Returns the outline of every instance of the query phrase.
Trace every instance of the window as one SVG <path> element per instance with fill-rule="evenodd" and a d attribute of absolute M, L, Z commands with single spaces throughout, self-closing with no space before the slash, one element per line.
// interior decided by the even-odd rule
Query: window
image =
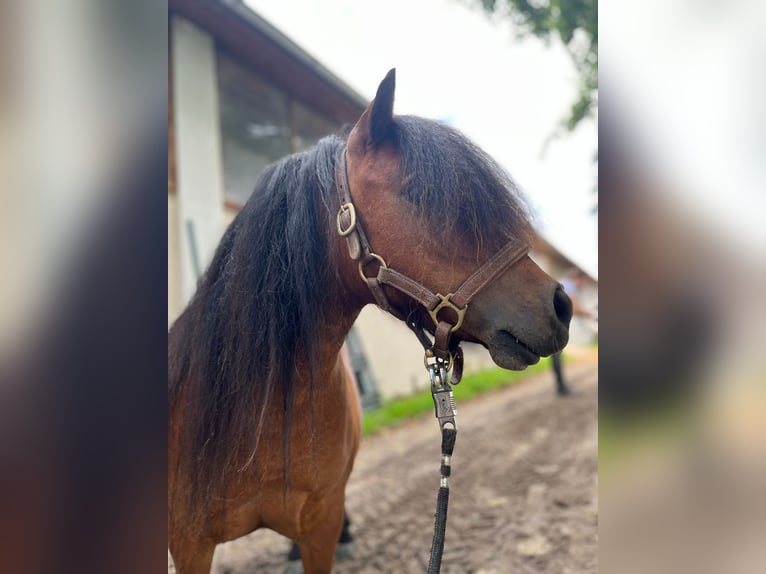
<path fill-rule="evenodd" d="M 294 151 L 303 151 L 313 146 L 322 138 L 338 131 L 339 127 L 337 123 L 331 121 L 306 107 L 298 102 L 293 102 L 293 109 L 295 133 L 293 137 L 293 147 Z"/>
<path fill-rule="evenodd" d="M 294 100 L 270 83 L 222 52 L 218 50 L 217 65 L 221 137 L 225 200 L 236 205 L 243 205 L 253 191 L 256 181 L 267 165 L 291 153 L 308 149 L 324 136 L 337 132 L 340 127 L 338 123 L 316 112 L 305 105 Z"/>
<path fill-rule="evenodd" d="M 258 177 L 267 165 L 291 152 L 290 139 L 289 112 L 286 96 L 253 73 L 219 52 L 217 66 L 218 72 L 220 120 L 225 199 L 237 204 L 244 204 L 252 192 Z"/>

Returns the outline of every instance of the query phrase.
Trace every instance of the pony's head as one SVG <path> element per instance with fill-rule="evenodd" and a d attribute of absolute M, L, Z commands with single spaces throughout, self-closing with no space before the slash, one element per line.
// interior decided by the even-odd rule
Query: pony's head
<path fill-rule="evenodd" d="M 395 74 L 393 69 L 381 83 L 374 100 L 363 113 L 349 135 L 347 144 L 348 180 L 360 221 L 372 245 L 391 267 L 438 293 L 446 294 L 455 290 L 476 270 L 511 241 L 530 243 L 534 235 L 523 198 L 512 180 L 496 162 L 456 130 L 436 122 L 417 117 L 393 115 Z M 479 291 L 469 303 L 462 324 L 452 337 L 485 345 L 498 366 L 510 369 L 522 369 L 547 355 L 560 351 L 567 344 L 572 305 L 559 283 L 542 271 L 528 256 L 524 256 Z M 422 307 L 402 293 L 386 290 L 392 305 L 410 315 L 421 315 L 421 324 L 433 326 L 433 322 Z M 353 290 L 371 301 L 370 294 L 356 272 Z"/>

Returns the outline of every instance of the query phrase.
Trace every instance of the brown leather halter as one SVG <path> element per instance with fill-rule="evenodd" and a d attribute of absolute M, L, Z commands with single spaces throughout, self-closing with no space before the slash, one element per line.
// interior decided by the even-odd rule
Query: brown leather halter
<path fill-rule="evenodd" d="M 426 352 L 426 362 L 433 357 L 436 361 L 446 365 L 446 371 L 450 370 L 454 361 L 453 384 L 459 382 L 462 371 L 462 352 L 458 346 L 450 350 L 450 338 L 461 326 L 469 303 L 480 291 L 528 253 L 528 246 L 520 241 L 512 240 L 479 268 L 454 292 L 443 295 L 432 290 L 388 266 L 383 257 L 374 252 L 357 216 L 356 210 L 350 191 L 347 169 L 347 152 L 345 147 L 336 162 L 335 175 L 340 207 L 337 217 L 337 233 L 346 240 L 350 257 L 358 263 L 359 275 L 369 288 L 379 307 L 405 322 L 418 338 Z M 434 322 L 434 339 L 432 343 L 417 317 L 403 313 L 392 305 L 384 290 L 385 285 L 410 297 L 424 307 Z M 376 276 L 367 276 L 364 269 L 373 262 L 379 266 Z"/>

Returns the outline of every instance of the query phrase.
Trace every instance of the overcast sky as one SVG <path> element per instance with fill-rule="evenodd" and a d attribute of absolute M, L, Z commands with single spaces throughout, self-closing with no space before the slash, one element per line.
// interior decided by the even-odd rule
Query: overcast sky
<path fill-rule="evenodd" d="M 249 0 L 247 4 L 367 99 L 372 98 L 381 79 L 392 66 L 397 69 L 396 113 L 420 115 L 447 122 L 465 133 L 500 162 L 526 192 L 537 211 L 542 233 L 559 249 L 592 274 L 598 275 L 597 218 L 591 211 L 595 204 L 597 128 L 592 120 L 580 126 L 577 131 L 552 141 L 543 153 L 544 145 L 575 98 L 577 75 L 563 47 L 553 42 L 549 47 L 537 39 L 515 40 L 508 21 L 491 23 L 484 14 L 465 7 L 461 0 L 390 0 L 384 3 L 353 0 Z"/>

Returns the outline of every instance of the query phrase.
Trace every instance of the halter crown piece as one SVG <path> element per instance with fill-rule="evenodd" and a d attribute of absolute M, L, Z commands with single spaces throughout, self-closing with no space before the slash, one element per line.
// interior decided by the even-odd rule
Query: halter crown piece
<path fill-rule="evenodd" d="M 528 245 L 516 240 L 512 240 L 466 279 L 458 289 L 445 295 L 437 293 L 407 276 L 389 267 L 383 257 L 374 252 L 357 216 L 357 211 L 350 192 L 347 169 L 347 152 L 345 147 L 336 162 L 335 177 L 340 206 L 337 216 L 337 233 L 346 240 L 350 257 L 358 263 L 358 269 L 361 279 L 366 283 L 379 307 L 405 322 L 415 334 L 425 350 L 426 368 L 435 363 L 444 376 L 454 365 L 455 369 L 452 375 L 452 384 L 458 384 L 462 374 L 462 351 L 457 344 L 451 345 L 451 335 L 459 329 L 462 324 L 469 303 L 475 295 L 528 253 Z M 384 290 L 384 286 L 392 288 L 408 296 L 424 307 L 433 321 L 433 343 L 429 338 L 417 315 L 403 312 L 392 305 Z M 378 266 L 376 275 L 368 276 L 364 271 L 374 263 Z M 446 377 L 440 379 L 446 383 Z"/>

